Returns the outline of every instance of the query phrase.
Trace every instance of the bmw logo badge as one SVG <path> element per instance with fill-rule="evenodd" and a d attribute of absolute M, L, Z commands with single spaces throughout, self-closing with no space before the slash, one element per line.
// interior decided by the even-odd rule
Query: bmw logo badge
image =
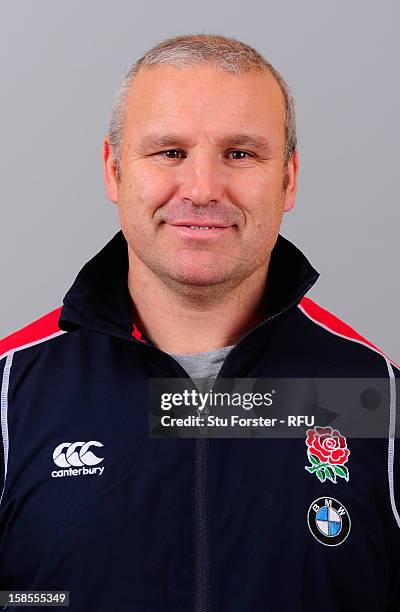
<path fill-rule="evenodd" d="M 307 520 L 309 528 L 313 536 L 321 543 L 328 546 L 337 546 L 345 541 L 350 532 L 351 524 L 349 513 L 343 505 L 335 499 L 331 497 L 321 497 L 312 502 L 309 508 L 307 516 Z"/>

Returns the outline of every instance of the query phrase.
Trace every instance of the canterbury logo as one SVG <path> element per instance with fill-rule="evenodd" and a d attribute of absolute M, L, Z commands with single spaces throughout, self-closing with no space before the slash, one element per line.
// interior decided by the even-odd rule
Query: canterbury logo
<path fill-rule="evenodd" d="M 96 456 L 90 449 L 90 447 L 103 447 L 103 444 L 97 441 L 92 441 L 86 442 L 76 442 L 72 443 L 68 442 L 59 444 L 55 449 L 53 453 L 53 459 L 56 465 L 63 468 L 67 468 L 71 466 L 77 467 L 88 466 L 94 466 L 100 463 L 105 458 Z"/>

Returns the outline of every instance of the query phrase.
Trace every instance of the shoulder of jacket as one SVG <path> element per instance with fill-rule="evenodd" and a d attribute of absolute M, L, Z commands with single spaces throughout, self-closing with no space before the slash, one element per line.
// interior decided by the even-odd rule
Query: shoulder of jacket
<path fill-rule="evenodd" d="M 308 297 L 303 297 L 298 306 L 301 312 L 314 323 L 332 334 L 345 339 L 351 342 L 361 345 L 383 357 L 387 363 L 394 367 L 400 376 L 400 366 L 390 358 L 379 348 L 338 317 L 327 310 Z"/>
<path fill-rule="evenodd" d="M 0 360 L 2 360 L 12 353 L 41 343 L 51 339 L 66 332 L 58 327 L 58 322 L 62 307 L 58 307 L 23 327 L 0 340 Z"/>

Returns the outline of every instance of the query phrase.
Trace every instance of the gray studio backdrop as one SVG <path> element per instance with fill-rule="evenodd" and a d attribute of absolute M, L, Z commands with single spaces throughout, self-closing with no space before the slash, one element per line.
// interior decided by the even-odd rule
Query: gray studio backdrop
<path fill-rule="evenodd" d="M 322 275 L 309 296 L 350 324 L 395 360 L 400 361 L 400 336 L 399 245 L 400 205 L 398 196 L 399 156 L 398 3 L 389 1 L 341 0 L 336 2 L 264 0 L 216 0 L 161 2 L 54 0 L 0 2 L 1 112 L 1 290 L 0 338 L 59 306 L 81 266 L 107 242 L 119 228 L 116 207 L 106 199 L 101 170 L 101 143 L 106 127 L 113 96 L 123 70 L 151 45 L 168 36 L 196 32 L 219 33 L 239 38 L 257 48 L 281 71 L 291 87 L 296 98 L 301 169 L 296 209 L 285 216 L 281 233 L 301 247 Z"/>

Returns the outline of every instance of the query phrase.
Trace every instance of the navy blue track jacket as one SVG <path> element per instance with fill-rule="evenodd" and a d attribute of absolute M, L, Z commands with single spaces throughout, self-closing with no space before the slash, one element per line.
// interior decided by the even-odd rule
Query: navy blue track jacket
<path fill-rule="evenodd" d="M 395 437 L 398 370 L 388 358 L 344 323 L 304 296 L 319 276 L 299 249 L 280 235 L 272 253 L 268 279 L 268 297 L 264 321 L 244 336 L 226 358 L 218 377 L 365 377 L 386 378 L 390 387 L 390 416 L 385 439 L 342 439 L 332 433 L 335 452 L 327 450 L 326 439 L 278 439 L 159 439 L 148 437 L 148 378 L 180 378 L 189 376 L 172 357 L 155 346 L 136 326 L 127 284 L 128 260 L 126 241 L 121 231 L 83 267 L 60 307 L 0 343 L 1 416 L 0 473 L 0 590 L 69 590 L 71 610 L 82 612 L 305 612 L 400 612 L 400 504 L 398 448 Z M 308 449 L 315 470 L 327 452 L 338 480 L 320 479 L 305 467 Z"/>

